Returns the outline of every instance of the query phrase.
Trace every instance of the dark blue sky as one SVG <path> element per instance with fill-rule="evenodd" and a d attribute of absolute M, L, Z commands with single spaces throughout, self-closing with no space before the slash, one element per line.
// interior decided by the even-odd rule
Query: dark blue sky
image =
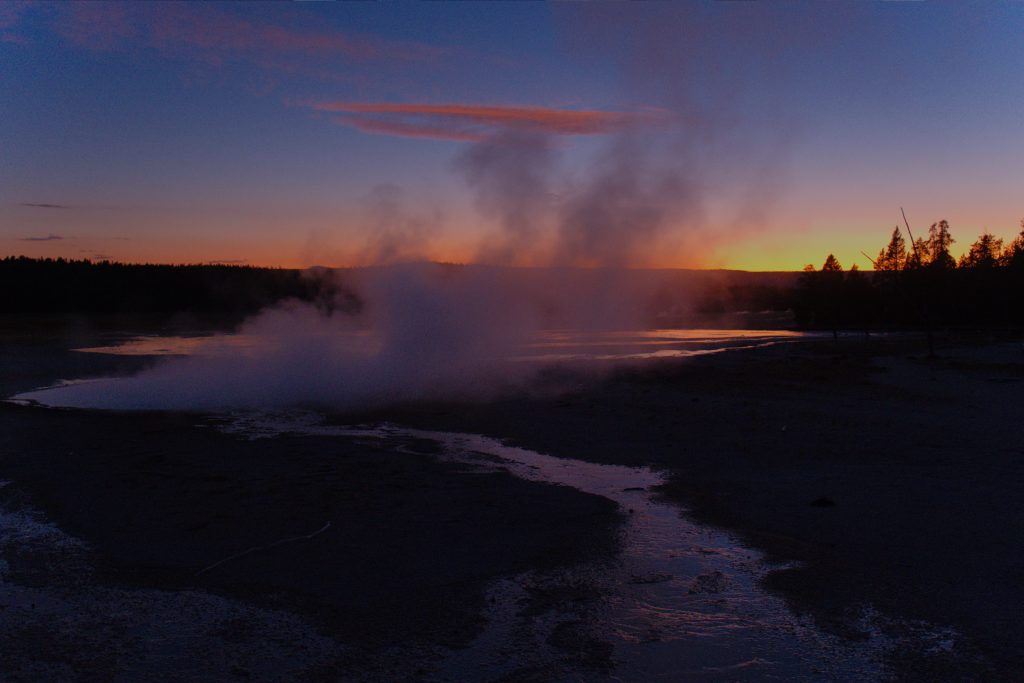
<path fill-rule="evenodd" d="M 468 3 L 77 4 L 5 3 L 0 12 L 0 252 L 173 261 L 235 260 L 292 265 L 372 261 L 379 241 L 402 242 L 402 256 L 474 260 L 509 223 L 510 201 L 529 204 L 540 247 L 512 261 L 542 262 L 545 234 L 557 232 L 568 210 L 614 179 L 634 186 L 622 201 L 602 204 L 602 219 L 628 225 L 640 208 L 659 212 L 648 250 L 630 254 L 636 265 L 721 265 L 745 268 L 798 268 L 834 249 L 846 266 L 884 243 L 903 205 L 922 233 L 931 221 L 948 218 L 963 248 L 984 228 L 1010 238 L 1024 214 L 1024 8 L 1023 4 L 811 3 L 478 4 Z M 466 164 L 465 159 L 493 158 L 492 165 Z M 525 196 L 521 168 L 532 168 Z"/>

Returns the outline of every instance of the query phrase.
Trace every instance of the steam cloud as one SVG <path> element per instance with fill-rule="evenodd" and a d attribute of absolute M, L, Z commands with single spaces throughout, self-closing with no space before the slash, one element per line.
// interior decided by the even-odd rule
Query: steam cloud
<path fill-rule="evenodd" d="M 339 286 L 339 298 L 354 293 L 364 305 L 359 313 L 348 313 L 342 300 L 329 316 L 315 307 L 293 303 L 264 312 L 244 325 L 240 335 L 252 344 L 241 349 L 231 338 L 213 338 L 190 357 L 170 359 L 134 377 L 76 384 L 27 395 L 52 405 L 114 409 L 221 410 L 309 405 L 357 409 L 416 399 L 486 399 L 529 384 L 539 365 L 512 361 L 544 328 L 607 329 L 638 328 L 651 289 L 623 276 L 622 267 L 630 264 L 700 203 L 688 179 L 675 168 L 658 168 L 633 140 L 616 140 L 592 173 L 558 193 L 558 155 L 551 137 L 535 132 L 511 131 L 470 145 L 454 162 L 476 194 L 479 209 L 499 223 L 499 235 L 481 249 L 480 260 L 493 264 L 466 267 L 400 263 L 412 257 L 429 236 L 431 221 L 405 210 L 400 188 L 381 186 L 367 199 L 364 257 L 381 265 L 353 271 L 355 277 Z M 500 266 L 522 260 L 555 266 L 531 271 Z M 310 276 L 336 277 L 330 270 Z"/>
<path fill-rule="evenodd" d="M 167 409 L 203 411 L 296 406 L 313 406 L 352 410 L 422 399 L 487 399 L 531 385 L 541 366 L 512 360 L 546 328 L 594 330 L 637 329 L 657 288 L 625 269 L 701 214 L 701 197 L 692 171 L 657 163 L 636 140 L 615 140 L 591 173 L 559 192 L 558 157 L 552 141 L 543 135 L 515 132 L 471 144 L 454 162 L 475 192 L 479 209 L 497 221 L 501 231 L 480 249 L 480 260 L 492 265 L 463 266 L 405 263 L 429 237 L 431 222 L 406 211 L 397 187 L 379 187 L 368 200 L 364 255 L 382 265 L 350 271 L 354 278 L 339 284 L 339 304 L 330 315 L 312 306 L 293 303 L 261 313 L 239 331 L 253 345 L 240 349 L 231 339 L 214 338 L 190 357 L 170 359 L 134 377 L 77 384 L 25 395 L 51 405 L 114 409 Z M 364 305 L 359 313 L 346 313 L 345 299 L 352 291 Z M 539 269 L 510 268 L 520 262 L 549 264 Z M 331 271 L 311 273 L 312 277 L 336 277 Z"/>
<path fill-rule="evenodd" d="M 682 250 L 708 238 L 702 228 L 709 203 L 704 188 L 723 179 L 719 160 L 729 156 L 712 121 L 723 116 L 700 116 L 701 106 L 685 85 L 697 62 L 674 52 L 679 36 L 662 32 L 664 24 L 651 17 L 641 28 L 644 44 L 621 46 L 630 57 L 623 66 L 644 98 L 657 91 L 662 99 L 647 99 L 645 105 L 687 116 L 673 130 L 613 129 L 587 167 L 572 169 L 561 132 L 488 120 L 489 133 L 469 136 L 453 167 L 465 180 L 479 209 L 498 229 L 477 251 L 479 265 L 458 268 L 406 263 L 423 257 L 439 217 L 412 213 L 405 208 L 400 188 L 381 186 L 366 200 L 362 261 L 390 265 L 356 270 L 356 279 L 346 283 L 365 305 L 361 313 L 325 315 L 310 306 L 290 305 L 261 313 L 240 331 L 255 344 L 242 350 L 222 339 L 213 339 L 194 357 L 170 360 L 133 378 L 72 385 L 33 396 L 51 404 L 108 408 L 211 410 L 315 404 L 348 410 L 412 399 L 490 397 L 529 383 L 538 367 L 508 361 L 544 328 L 563 327 L 610 330 L 639 327 L 654 289 L 624 272 L 626 267 L 646 265 L 651 255 Z M 740 195 L 763 198 L 761 177 L 738 189 Z M 494 266 L 547 265 L 525 277 L 519 269 Z M 750 166 L 763 172 L 770 163 L 754 158 Z M 678 74 L 666 65 L 683 64 Z"/>
<path fill-rule="evenodd" d="M 440 266 L 426 264 L 366 270 L 361 275 L 360 292 L 372 304 L 359 315 L 325 315 L 306 305 L 290 304 L 261 313 L 242 327 L 240 337 L 214 337 L 197 349 L 195 355 L 170 359 L 132 378 L 89 381 L 26 395 L 52 405 L 113 409 L 214 410 L 302 405 L 360 408 L 416 398 L 461 396 L 483 398 L 506 389 L 525 378 L 523 369 L 505 361 L 537 327 L 521 299 L 511 298 L 501 272 L 487 270 L 455 274 Z M 240 347 L 238 339 L 249 341 Z"/>
<path fill-rule="evenodd" d="M 161 409 L 203 411 L 300 406 L 355 410 L 413 400 L 446 399 L 484 400 L 529 387 L 543 367 L 539 362 L 518 360 L 542 331 L 553 328 L 598 329 L 635 327 L 642 312 L 637 305 L 644 287 L 625 287 L 606 270 L 546 269 L 525 274 L 523 270 L 480 266 L 413 264 L 361 269 L 341 284 L 339 302 L 354 285 L 365 305 L 357 312 L 335 311 L 329 315 L 307 304 L 293 302 L 265 311 L 247 322 L 236 335 L 213 336 L 188 356 L 169 358 L 134 377 L 88 381 L 20 395 L 53 406 L 129 410 Z"/>

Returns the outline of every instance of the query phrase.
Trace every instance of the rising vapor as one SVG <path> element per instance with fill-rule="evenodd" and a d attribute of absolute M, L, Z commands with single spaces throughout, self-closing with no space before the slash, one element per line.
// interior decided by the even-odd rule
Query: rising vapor
<path fill-rule="evenodd" d="M 163 409 L 199 411 L 296 406 L 309 406 L 354 409 L 422 398 L 488 398 L 523 383 L 531 372 L 525 366 L 506 362 L 539 328 L 539 320 L 510 289 L 505 273 L 491 269 L 455 270 L 441 266 L 426 264 L 367 269 L 358 275 L 357 289 L 368 303 L 357 310 L 338 305 L 332 312 L 293 302 L 265 311 L 243 325 L 239 332 L 250 343 L 240 347 L 232 336 L 214 336 L 187 357 L 171 358 L 134 377 L 80 383 L 25 395 L 58 406 L 127 410 Z"/>
<path fill-rule="evenodd" d="M 223 338 L 212 338 L 194 357 L 171 359 L 132 378 L 75 385 L 47 391 L 46 403 L 81 407 L 201 410 L 311 405 L 350 410 L 404 401 L 454 398 L 484 399 L 529 386 L 539 366 L 509 361 L 543 330 L 557 328 L 596 330 L 634 329 L 644 324 L 658 288 L 628 275 L 628 268 L 662 263 L 665 256 L 687 254 L 691 263 L 708 250 L 707 220 L 712 183 L 741 196 L 764 197 L 771 166 L 757 157 L 758 176 L 738 182 L 720 170 L 737 162 L 718 122 L 730 120 L 717 100 L 710 115 L 690 83 L 694 61 L 652 20 L 636 28 L 644 37 L 643 50 L 628 45 L 629 60 L 672 59 L 653 70 L 628 61 L 622 71 L 633 76 L 626 91 L 642 94 L 647 104 L 625 111 L 441 104 L 325 102 L 307 104 L 363 131 L 463 141 L 452 166 L 473 194 L 476 208 L 495 228 L 476 253 L 477 266 L 451 267 L 409 263 L 425 258 L 440 219 L 429 211 L 410 210 L 399 187 L 381 185 L 365 200 L 358 261 L 376 266 L 359 269 L 333 289 L 346 301 L 317 308 L 293 303 L 262 312 L 240 330 L 255 342 L 243 351 Z M 587 165 L 570 164 L 567 158 L 577 136 L 591 136 L 596 141 Z M 308 259 L 323 262 L 314 248 Z M 517 266 L 544 267 L 528 273 Z M 312 277 L 335 277 L 319 270 Z"/>

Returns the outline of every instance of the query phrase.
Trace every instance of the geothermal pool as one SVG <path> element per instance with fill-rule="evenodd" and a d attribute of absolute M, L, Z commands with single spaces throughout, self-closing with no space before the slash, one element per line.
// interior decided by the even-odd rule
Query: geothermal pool
<path fill-rule="evenodd" d="M 536 335 L 514 356 L 514 360 L 537 361 L 584 360 L 624 360 L 683 357 L 721 352 L 732 349 L 754 347 L 813 338 L 819 334 L 783 330 L 684 329 L 655 329 L 647 330 L 587 332 L 574 330 L 550 330 Z M 227 349 L 242 353 L 257 353 L 267 349 L 272 342 L 259 335 L 240 333 L 212 335 L 167 336 L 150 335 L 125 336 L 108 345 L 77 348 L 77 352 L 138 356 L 184 356 L 209 354 Z M 343 331 L 335 333 L 354 349 L 372 353 L 380 341 L 370 332 Z"/>
<path fill-rule="evenodd" d="M 83 353 L 157 358 L 157 363 L 131 376 L 68 381 L 53 387 L 22 393 L 14 399 L 58 407 L 138 410 L 224 411 L 239 408 L 281 408 L 316 405 L 347 411 L 421 400 L 487 400 L 530 388 L 545 370 L 557 365 L 595 376 L 614 365 L 696 356 L 800 341 L 811 337 L 805 333 L 771 330 L 652 330 L 609 332 L 549 331 L 526 336 L 446 328 L 432 333 L 394 335 L 342 329 L 319 320 L 283 318 L 270 328 L 253 332 L 199 336 L 136 336 L 112 338 L 112 343 L 75 349 Z"/>

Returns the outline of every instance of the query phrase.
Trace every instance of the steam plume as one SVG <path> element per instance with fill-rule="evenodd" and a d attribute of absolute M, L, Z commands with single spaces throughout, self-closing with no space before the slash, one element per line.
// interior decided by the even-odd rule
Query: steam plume
<path fill-rule="evenodd" d="M 611 46 L 631 84 L 624 91 L 644 100 L 630 111 L 660 111 L 656 138 L 651 127 L 635 125 L 636 117 L 530 108 L 340 104 L 321 107 L 349 116 L 402 128 L 403 134 L 438 136 L 424 128 L 442 125 L 465 145 L 455 159 L 453 168 L 464 178 L 482 215 L 495 223 L 496 231 L 480 248 L 476 261 L 494 266 L 548 266 L 527 276 L 510 268 L 394 265 L 422 258 L 440 216 L 408 211 L 399 188 L 384 185 L 373 192 L 364 209 L 364 246 L 359 261 L 391 266 L 361 269 L 352 284 L 364 305 L 358 314 L 345 314 L 346 306 L 327 306 L 328 316 L 309 306 L 290 305 L 267 311 L 247 323 L 241 333 L 255 342 L 243 352 L 226 340 L 214 339 L 194 357 L 172 360 L 130 379 L 69 386 L 47 394 L 47 402 L 91 407 L 205 410 L 309 404 L 351 409 L 415 399 L 491 397 L 529 382 L 537 366 L 508 361 L 545 327 L 608 329 L 637 328 L 654 293 L 650 283 L 626 276 L 624 268 L 647 265 L 665 255 L 706 252 L 710 186 L 764 202 L 775 188 L 764 180 L 773 170 L 775 147 L 768 161 L 728 141 L 727 95 L 702 98 L 691 83 L 700 81 L 701 58 L 674 32 L 666 33 L 657 8 L 635 29 L 640 38 Z M 581 132 L 602 135 L 602 142 L 586 156 L 572 146 Z M 757 169 L 757 175 L 736 181 L 736 165 Z M 592 29 L 621 29 L 617 18 Z M 741 200 L 738 216 L 757 215 Z M 739 153 L 752 155 L 754 163 L 736 162 Z"/>
<path fill-rule="evenodd" d="M 194 356 L 170 359 L 134 377 L 74 384 L 25 396 L 61 406 L 118 409 L 217 410 L 301 405 L 358 408 L 423 398 L 487 398 L 527 380 L 529 369 L 506 361 L 538 328 L 538 319 L 511 293 L 502 273 L 490 269 L 453 272 L 442 266 L 416 265 L 369 269 L 361 273 L 359 290 L 369 303 L 360 314 L 323 314 L 312 306 L 292 303 L 265 312 L 243 325 L 239 338 L 215 337 L 197 349 Z"/>

